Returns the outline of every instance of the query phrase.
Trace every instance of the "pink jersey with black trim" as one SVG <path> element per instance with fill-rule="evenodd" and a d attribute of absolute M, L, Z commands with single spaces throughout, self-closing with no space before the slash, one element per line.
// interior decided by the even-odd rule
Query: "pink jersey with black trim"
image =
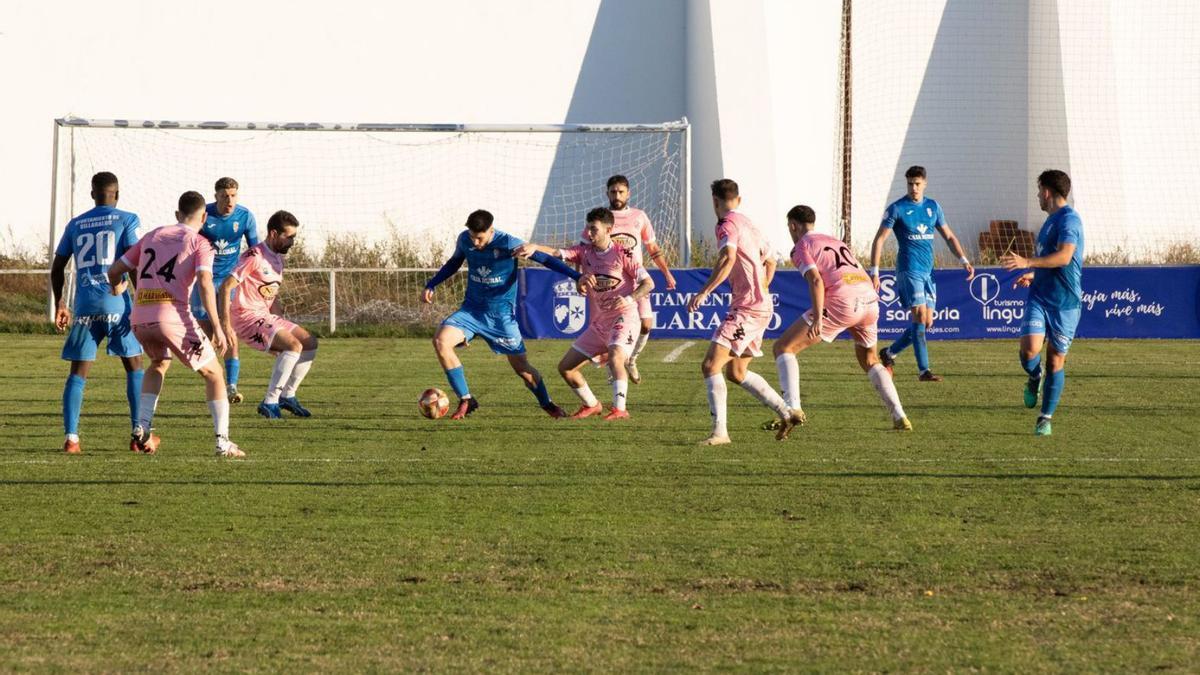
<path fill-rule="evenodd" d="M 231 306 L 234 312 L 242 314 L 268 315 L 281 287 L 284 265 L 284 257 L 270 249 L 264 241 L 246 250 L 231 275 L 239 282 Z"/>
<path fill-rule="evenodd" d="M 559 251 L 559 256 L 569 263 L 577 264 L 582 274 L 593 274 L 597 279 L 597 287 L 588 294 L 590 320 L 594 322 L 609 322 L 630 313 L 636 318 L 637 308 L 636 302 L 622 303 L 619 298 L 630 295 L 648 274 L 634 258 L 632 253 L 613 243 L 605 251 L 599 251 L 591 244 L 578 244 Z"/>
<path fill-rule="evenodd" d="M 137 281 L 137 285 L 130 321 L 135 324 L 168 321 L 177 322 L 191 315 L 189 299 L 198 271 L 207 271 L 211 273 L 215 252 L 210 243 L 196 230 L 182 224 L 158 227 L 143 237 L 121 257 L 122 261 L 132 269 Z"/>
<path fill-rule="evenodd" d="M 749 218 L 737 211 L 730 211 L 718 221 L 715 232 L 719 248 L 731 247 L 735 262 L 728 278 L 731 289 L 731 308 L 763 312 L 773 312 L 773 303 L 766 285 L 766 274 L 764 263 L 771 253 L 769 244 Z"/>
<path fill-rule="evenodd" d="M 649 218 L 645 212 L 636 208 L 628 207 L 624 209 L 612 211 L 614 218 L 614 225 L 611 231 L 611 236 L 615 243 L 622 248 L 632 252 L 635 260 L 639 265 L 644 265 L 644 260 L 642 252 L 642 244 L 655 243 L 655 235 L 653 227 Z M 581 243 L 589 243 L 585 230 L 581 235 Z"/>
<path fill-rule="evenodd" d="M 811 269 L 816 269 L 821 276 L 825 290 L 826 304 L 831 301 L 848 302 L 858 299 L 874 300 L 878 297 L 869 278 L 860 264 L 845 243 L 833 237 L 813 232 L 809 232 L 797 241 L 791 253 L 791 261 L 802 274 Z"/>

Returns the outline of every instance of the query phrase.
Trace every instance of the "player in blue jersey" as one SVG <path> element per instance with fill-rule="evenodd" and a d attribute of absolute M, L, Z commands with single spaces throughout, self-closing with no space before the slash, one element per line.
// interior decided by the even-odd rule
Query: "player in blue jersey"
<path fill-rule="evenodd" d="M 61 332 L 70 327 L 61 356 L 72 364 L 63 392 L 63 416 L 66 437 L 63 450 L 71 454 L 80 454 L 79 421 L 86 381 L 101 341 L 107 338 L 107 354 L 121 357 L 126 373 L 126 392 L 132 425 L 136 425 L 143 373 L 140 345 L 132 333 L 130 322 L 130 297 L 127 291 L 118 296 L 112 295 L 107 273 L 109 266 L 137 242 L 138 215 L 115 208 L 119 195 L 118 179 L 113 173 L 101 172 L 93 176 L 91 184 L 95 208 L 78 215 L 68 223 L 56 248 L 51 271 L 52 290 L 56 305 L 55 326 Z M 63 291 L 67 262 L 73 259 L 75 264 L 74 318 L 64 302 Z"/>
<path fill-rule="evenodd" d="M 903 304 L 911 312 L 911 323 L 896 341 L 879 352 L 880 361 L 890 372 L 893 368 L 895 357 L 911 344 L 914 350 L 920 381 L 937 382 L 943 379 L 930 370 L 926 333 L 933 325 L 936 306 L 936 289 L 932 276 L 934 259 L 933 246 L 935 230 L 943 237 L 966 271 L 968 283 L 974 276 L 974 268 L 947 222 L 940 206 L 935 200 L 923 196 L 927 183 L 925 168 L 913 165 L 906 172 L 907 194 L 888 206 L 873 242 L 871 252 L 871 275 L 876 292 L 880 290 L 879 265 L 883 245 L 890 233 L 895 230 L 898 248 L 895 278 L 895 289 Z"/>
<path fill-rule="evenodd" d="M 213 285 L 217 289 L 233 271 L 239 261 L 241 250 L 241 241 L 244 237 L 248 249 L 259 243 L 256 221 L 252 213 L 244 206 L 238 204 L 238 181 L 229 177 L 222 177 L 215 182 L 215 202 L 206 205 L 206 219 L 200 233 L 211 242 L 216 252 L 213 270 Z M 231 403 L 240 403 L 244 397 L 237 389 L 240 367 L 238 341 L 235 335 L 227 335 L 229 350 L 224 359 L 227 395 Z M 213 321 L 202 305 L 198 286 L 192 290 L 191 311 L 210 340 L 213 333 Z"/>
<path fill-rule="evenodd" d="M 1049 215 L 1037 235 L 1035 257 L 1027 258 L 1013 254 L 1002 256 L 1001 263 L 1005 270 L 1030 270 L 1017 278 L 1014 285 L 1030 288 L 1021 329 L 1020 358 L 1028 378 L 1024 391 L 1024 403 L 1027 408 L 1035 408 L 1040 390 L 1042 395 L 1041 413 L 1035 425 L 1035 435 L 1051 435 L 1051 420 L 1060 399 L 1065 382 L 1065 360 L 1080 318 L 1082 303 L 1082 268 L 1084 253 L 1084 236 L 1081 218 L 1067 202 L 1071 186 L 1069 176 L 1061 170 L 1047 170 L 1038 175 L 1037 196 L 1040 208 Z M 1043 390 L 1041 351 L 1045 342 L 1046 349 L 1045 385 Z"/>
<path fill-rule="evenodd" d="M 484 210 L 478 210 L 469 214 L 466 229 L 457 239 L 454 253 L 427 284 L 422 294 L 422 301 L 431 304 L 435 288 L 448 279 L 466 262 L 468 266 L 468 277 L 462 307 L 443 321 L 433 339 L 436 354 L 451 387 L 461 400 L 450 419 L 459 420 L 474 412 L 480 405 L 470 392 L 462 364 L 455 351 L 456 346 L 467 344 L 475 335 L 484 339 L 495 353 L 506 356 L 513 369 L 535 396 L 542 409 L 555 418 L 566 417 L 565 412 L 552 401 L 541 375 L 529 362 L 516 319 L 517 267 L 514 251 L 524 243 L 521 239 L 493 228 L 493 215 Z M 536 262 L 578 281 L 580 274 L 557 258 L 540 252 L 530 257 Z"/>

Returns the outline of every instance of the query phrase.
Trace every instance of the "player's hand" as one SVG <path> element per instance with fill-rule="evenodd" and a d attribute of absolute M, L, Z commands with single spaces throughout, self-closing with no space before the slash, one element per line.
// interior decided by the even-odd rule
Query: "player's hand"
<path fill-rule="evenodd" d="M 512 255 L 514 258 L 527 259 L 531 257 L 537 250 L 533 244 L 525 243 L 512 250 Z"/>
<path fill-rule="evenodd" d="M 219 325 L 214 325 L 213 330 L 213 335 L 211 341 L 215 350 L 217 351 L 218 355 L 224 355 L 227 348 L 225 333 Z"/>
<path fill-rule="evenodd" d="M 422 292 L 421 297 L 421 301 L 426 304 L 431 304 L 433 299 L 434 289 L 426 287 Z"/>
<path fill-rule="evenodd" d="M 1012 253 L 1008 253 L 1000 258 L 1001 266 L 1007 271 L 1012 271 L 1020 269 L 1026 269 L 1030 267 L 1029 260 L 1026 258 Z"/>
<path fill-rule="evenodd" d="M 880 289 L 880 279 L 878 275 L 870 275 L 873 287 L 877 293 Z"/>
<path fill-rule="evenodd" d="M 676 281 L 672 274 L 668 273 L 664 274 L 666 286 L 666 290 L 676 290 Z"/>
<path fill-rule="evenodd" d="M 963 266 L 967 273 L 967 281 L 970 282 L 975 276 L 975 269 L 971 263 L 968 262 L 963 264 Z"/>
<path fill-rule="evenodd" d="M 1034 272 L 1028 272 L 1022 275 L 1021 275 L 1014 280 L 1013 288 L 1024 287 L 1029 287 L 1031 284 L 1034 276 Z"/>
<path fill-rule="evenodd" d="M 697 292 L 689 302 L 687 308 L 689 313 L 697 312 L 707 297 L 708 294 L 704 292 Z"/>
<path fill-rule="evenodd" d="M 227 339 L 231 341 L 236 334 L 231 323 L 227 321 L 222 323 L 223 334 Z"/>
<path fill-rule="evenodd" d="M 808 339 L 817 339 L 821 334 L 823 326 L 822 325 L 822 319 L 820 315 L 817 315 L 809 325 L 807 332 Z"/>
<path fill-rule="evenodd" d="M 122 276 L 121 281 L 116 284 L 111 286 L 110 291 L 113 296 L 119 296 L 123 294 L 128 286 L 128 282 L 126 277 Z"/>
<path fill-rule="evenodd" d="M 577 291 L 582 295 L 586 295 L 595 287 L 597 280 L 594 274 L 583 274 L 576 282 Z"/>
<path fill-rule="evenodd" d="M 71 311 L 65 307 L 60 305 L 56 310 L 54 323 L 57 331 L 61 332 L 65 331 L 70 324 L 71 320 Z"/>

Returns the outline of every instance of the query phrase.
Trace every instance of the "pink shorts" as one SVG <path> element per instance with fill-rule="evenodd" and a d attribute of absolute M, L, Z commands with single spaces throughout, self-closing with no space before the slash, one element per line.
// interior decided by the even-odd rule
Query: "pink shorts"
<path fill-rule="evenodd" d="M 649 295 L 647 295 L 638 301 L 637 309 L 638 317 L 641 319 L 652 319 L 654 316 Z"/>
<path fill-rule="evenodd" d="M 842 331 L 849 330 L 857 345 L 870 349 L 877 344 L 879 309 L 878 301 L 874 299 L 854 299 L 847 302 L 834 302 L 826 305 L 823 312 L 821 339 L 826 342 L 832 342 Z M 811 308 L 803 316 L 804 320 L 811 325 L 813 317 Z"/>
<path fill-rule="evenodd" d="M 572 348 L 584 355 L 597 364 L 607 361 L 609 348 L 614 346 L 622 350 L 627 358 L 632 352 L 637 336 L 640 331 L 640 323 L 634 312 L 630 311 L 620 316 L 614 321 L 601 324 L 594 322 L 590 323 L 586 331 L 572 343 Z"/>
<path fill-rule="evenodd" d="M 298 325 L 278 315 L 270 314 L 232 313 L 231 320 L 238 338 L 242 341 L 263 352 L 270 352 L 274 337 L 281 331 L 292 332 Z"/>
<path fill-rule="evenodd" d="M 142 346 L 147 357 L 153 360 L 171 360 L 173 355 L 194 371 L 198 371 L 216 359 L 216 353 L 209 339 L 200 329 L 195 319 L 189 315 L 183 323 L 171 322 L 155 322 L 133 325 L 133 332 Z"/>
<path fill-rule="evenodd" d="M 761 346 L 765 332 L 773 317 L 772 312 L 760 312 L 735 308 L 729 311 L 722 323 L 718 326 L 711 339 L 715 343 L 729 349 L 735 357 L 752 356 L 762 356 Z"/>

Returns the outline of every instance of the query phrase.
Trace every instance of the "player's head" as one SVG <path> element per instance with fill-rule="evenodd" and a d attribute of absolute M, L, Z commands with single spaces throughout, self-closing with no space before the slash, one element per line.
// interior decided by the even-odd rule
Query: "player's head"
<path fill-rule="evenodd" d="M 215 200 L 218 214 L 222 216 L 228 216 L 233 212 L 237 204 L 238 196 L 238 182 L 234 179 L 230 177 L 222 177 L 217 180 L 215 184 Z"/>
<path fill-rule="evenodd" d="M 789 210 L 787 214 L 787 223 L 789 231 L 794 242 L 798 240 L 813 229 L 815 225 L 815 213 L 813 209 L 806 205 L 796 205 Z"/>
<path fill-rule="evenodd" d="M 94 175 L 91 180 L 91 195 L 97 206 L 104 205 L 116 205 L 119 195 L 119 185 L 117 177 L 112 172 L 99 172 Z"/>
<path fill-rule="evenodd" d="M 923 199 L 924 192 L 927 182 L 926 169 L 921 166 L 915 165 L 908 168 L 905 174 L 908 197 L 914 201 L 919 202 Z"/>
<path fill-rule="evenodd" d="M 276 253 L 286 255 L 294 243 L 299 225 L 298 219 L 288 211 L 280 210 L 270 216 L 267 225 L 267 235 L 265 240 L 269 248 Z"/>
<path fill-rule="evenodd" d="M 615 219 L 611 210 L 603 207 L 592 208 L 587 214 L 586 221 L 585 234 L 595 247 L 602 249 L 607 249 L 611 241 L 611 231 L 615 222 Z"/>
<path fill-rule="evenodd" d="M 725 178 L 716 180 L 711 183 L 711 191 L 714 209 L 717 216 L 721 217 L 727 212 L 736 208 L 740 203 L 741 199 L 738 184 L 731 179 Z"/>
<path fill-rule="evenodd" d="M 203 224 L 205 213 L 205 199 L 199 192 L 193 191 L 189 191 L 184 193 L 179 197 L 176 215 L 178 222 L 187 225 L 199 226 Z"/>
<path fill-rule="evenodd" d="M 485 210 L 480 209 L 473 212 L 469 215 L 465 224 L 474 249 L 480 250 L 484 249 L 491 241 L 494 235 L 494 231 L 492 227 L 494 220 L 493 214 Z"/>
<path fill-rule="evenodd" d="M 1065 203 L 1071 189 L 1071 182 L 1069 176 L 1064 171 L 1051 169 L 1042 172 L 1037 179 L 1037 190 L 1039 206 L 1043 211 L 1052 212 Z"/>
<path fill-rule="evenodd" d="M 612 176 L 607 180 L 606 187 L 606 194 L 609 201 L 610 208 L 613 210 L 621 210 L 627 207 L 630 195 L 630 188 L 628 179 L 624 175 L 618 174 Z"/>

